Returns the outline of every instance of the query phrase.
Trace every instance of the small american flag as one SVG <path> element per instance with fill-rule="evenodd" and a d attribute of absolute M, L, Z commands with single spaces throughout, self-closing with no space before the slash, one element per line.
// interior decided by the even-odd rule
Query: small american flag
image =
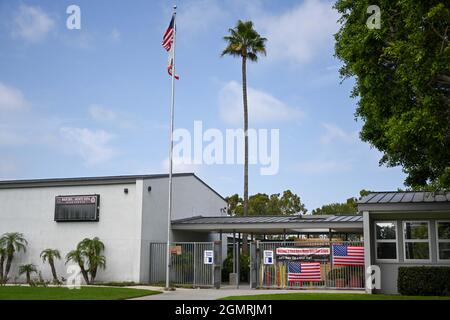
<path fill-rule="evenodd" d="M 175 15 L 174 13 L 170 22 L 169 26 L 163 36 L 162 47 L 169 53 L 168 62 L 168 72 L 171 77 L 172 73 L 173 59 L 174 54 L 173 50 L 174 50 L 173 44 L 176 27 L 175 29 Z M 179 76 L 175 74 L 175 79 L 179 80 Z"/>
<path fill-rule="evenodd" d="M 321 274 L 320 263 L 308 263 L 292 262 L 288 262 L 288 282 L 315 281 L 321 281 Z"/>
<path fill-rule="evenodd" d="M 333 245 L 333 265 L 350 266 L 355 266 L 364 265 L 364 246 L 357 246 L 337 245 Z"/>

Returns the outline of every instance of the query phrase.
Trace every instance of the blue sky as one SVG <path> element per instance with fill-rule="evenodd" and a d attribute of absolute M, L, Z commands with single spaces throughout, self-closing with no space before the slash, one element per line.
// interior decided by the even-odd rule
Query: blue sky
<path fill-rule="evenodd" d="M 173 2 L 137 0 L 55 1 L 14 1 L 0 0 L 0 179 L 14 179 L 156 173 L 167 172 L 170 78 L 166 71 L 167 54 L 161 46 L 161 38 L 169 22 Z M 299 1 L 188 0 L 178 1 L 177 72 L 181 77 L 176 86 L 175 127 L 192 130 L 194 121 L 201 120 L 204 128 L 237 128 L 241 126 L 242 108 L 239 87 L 241 79 L 241 61 L 229 57 L 219 58 L 224 45 L 222 38 L 238 19 L 252 19 L 258 32 L 267 38 L 267 56 L 248 66 L 250 126 L 256 128 L 280 128 L 280 169 L 277 175 L 260 176 L 258 166 L 250 166 L 250 192 L 278 193 L 288 188 L 299 195 L 309 211 L 326 203 L 339 202 L 358 194 L 360 189 L 387 190 L 403 187 L 404 175 L 400 168 L 378 167 L 380 153 L 358 139 L 361 121 L 355 121 L 354 113 L 357 100 L 349 97 L 353 82 L 352 78 L 340 83 L 338 72 L 340 62 L 333 57 L 334 35 L 337 29 L 337 14 L 332 8 L 332 2 L 315 0 Z M 243 178 L 243 165 L 177 166 L 178 171 L 194 171 L 223 195 L 242 192 Z M 67 30 L 66 25 L 66 7 L 76 3 L 81 9 L 81 30 Z"/>

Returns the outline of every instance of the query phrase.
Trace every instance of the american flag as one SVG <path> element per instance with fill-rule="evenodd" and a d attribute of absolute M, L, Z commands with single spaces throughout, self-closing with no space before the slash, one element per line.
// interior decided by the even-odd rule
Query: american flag
<path fill-rule="evenodd" d="M 173 59 L 174 54 L 173 50 L 174 50 L 173 44 L 175 32 L 175 15 L 173 15 L 171 20 L 169 26 L 163 36 L 162 47 L 169 53 L 168 62 L 168 72 L 171 77 L 172 73 Z M 179 76 L 175 74 L 175 79 L 179 80 Z"/>
<path fill-rule="evenodd" d="M 351 266 L 355 266 L 364 265 L 364 246 L 357 246 L 337 245 L 333 245 L 333 265 Z"/>
<path fill-rule="evenodd" d="M 320 263 L 308 263 L 292 262 L 288 262 L 288 282 L 315 281 L 321 281 L 321 276 Z"/>

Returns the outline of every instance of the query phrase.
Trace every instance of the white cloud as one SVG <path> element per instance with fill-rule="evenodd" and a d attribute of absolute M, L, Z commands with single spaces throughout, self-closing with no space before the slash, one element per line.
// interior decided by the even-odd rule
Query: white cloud
<path fill-rule="evenodd" d="M 121 34 L 119 30 L 116 28 L 114 28 L 109 35 L 109 39 L 113 42 L 115 43 L 120 42 L 121 38 Z"/>
<path fill-rule="evenodd" d="M 0 111 L 10 111 L 17 110 L 25 108 L 28 104 L 20 90 L 16 88 L 8 86 L 0 82 Z"/>
<path fill-rule="evenodd" d="M 176 173 L 184 173 L 191 172 L 198 173 L 200 169 L 200 165 L 197 165 L 192 163 L 192 159 L 188 158 L 173 157 L 173 172 Z M 169 170 L 169 160 L 167 157 L 161 164 L 162 168 L 164 172 L 168 172 Z"/>
<path fill-rule="evenodd" d="M 21 37 L 27 41 L 34 43 L 38 42 L 44 39 L 51 30 L 55 25 L 55 22 L 40 8 L 26 5 L 22 5 L 19 7 L 19 11 L 14 20 L 13 36 Z"/>
<path fill-rule="evenodd" d="M 321 125 L 325 128 L 326 132 L 320 137 L 320 142 L 323 144 L 328 144 L 332 142 L 338 141 L 349 142 L 349 143 L 354 142 L 358 142 L 358 136 L 357 132 L 354 132 L 350 133 L 346 132 L 338 126 L 334 124 L 328 123 L 324 123 Z"/>
<path fill-rule="evenodd" d="M 334 43 L 333 34 L 337 32 L 338 28 L 338 13 L 332 8 L 333 3 L 326 0 L 305 0 L 303 3 L 279 15 L 271 15 L 270 13 L 259 10 L 255 13 L 254 20 L 257 28 L 263 36 L 268 38 L 267 45 L 268 59 L 291 61 L 299 65 L 306 64 L 325 51 L 332 50 Z"/>
<path fill-rule="evenodd" d="M 109 123 L 113 125 L 116 125 L 122 128 L 129 128 L 133 125 L 126 119 L 124 115 L 119 114 L 112 110 L 97 104 L 94 104 L 89 107 L 89 113 L 92 118 L 97 121 Z"/>
<path fill-rule="evenodd" d="M 23 144 L 24 144 L 28 141 L 26 139 L 10 131 L 0 128 L 0 146 L 15 146 Z"/>
<path fill-rule="evenodd" d="M 302 111 L 297 108 L 289 106 L 268 93 L 249 87 L 247 89 L 248 99 L 249 123 L 263 123 L 285 121 L 296 119 L 302 116 Z M 224 86 L 219 93 L 219 105 L 221 118 L 226 122 L 230 124 L 241 124 L 243 117 L 242 86 L 235 81 L 231 81 L 224 85 Z"/>
<path fill-rule="evenodd" d="M 179 28 L 179 32 L 184 33 L 196 34 L 200 31 L 204 31 L 208 29 L 212 24 L 216 23 L 219 19 L 223 18 L 226 13 L 223 8 L 221 8 L 219 1 L 203 0 L 197 0 L 188 2 L 183 5 L 183 9 L 177 14 L 177 24 L 183 28 Z"/>
<path fill-rule="evenodd" d="M 63 139 L 62 143 L 67 152 L 81 156 L 87 165 L 94 165 L 109 161 L 115 154 L 115 152 L 111 146 L 109 146 L 109 142 L 113 139 L 114 136 L 107 132 L 102 130 L 96 130 L 96 131 L 85 128 L 62 127 L 60 130 L 61 135 Z"/>

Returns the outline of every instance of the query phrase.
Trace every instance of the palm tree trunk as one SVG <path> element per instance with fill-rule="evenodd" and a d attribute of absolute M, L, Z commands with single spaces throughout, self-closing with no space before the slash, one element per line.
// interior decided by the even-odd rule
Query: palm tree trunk
<path fill-rule="evenodd" d="M 89 279 L 88 274 L 85 269 L 83 265 L 80 263 L 79 262 L 79 266 L 81 270 L 81 272 L 85 281 L 88 286 L 90 283 Z"/>
<path fill-rule="evenodd" d="M 248 215 L 248 113 L 247 90 L 246 67 L 247 56 L 245 51 L 242 58 L 242 77 L 243 95 L 244 117 L 244 150 L 245 154 L 244 163 L 244 208 L 243 215 L 246 216 Z M 248 254 L 247 234 L 244 233 L 242 241 L 242 254 Z"/>
<path fill-rule="evenodd" d="M 0 283 L 2 283 L 3 279 L 4 262 L 5 258 L 4 255 L 1 255 L 0 258 Z"/>
<path fill-rule="evenodd" d="M 26 276 L 27 282 L 30 286 L 31 284 L 31 279 L 30 272 L 26 272 Z"/>
<path fill-rule="evenodd" d="M 4 275 L 4 282 L 6 283 L 8 279 L 8 275 L 10 270 L 13 257 L 12 253 L 11 255 L 10 253 L 7 257 L 6 265 Z"/>
<path fill-rule="evenodd" d="M 59 282 L 56 272 L 53 259 L 49 259 L 49 263 L 50 265 L 53 278 L 53 280 L 55 284 Z"/>

